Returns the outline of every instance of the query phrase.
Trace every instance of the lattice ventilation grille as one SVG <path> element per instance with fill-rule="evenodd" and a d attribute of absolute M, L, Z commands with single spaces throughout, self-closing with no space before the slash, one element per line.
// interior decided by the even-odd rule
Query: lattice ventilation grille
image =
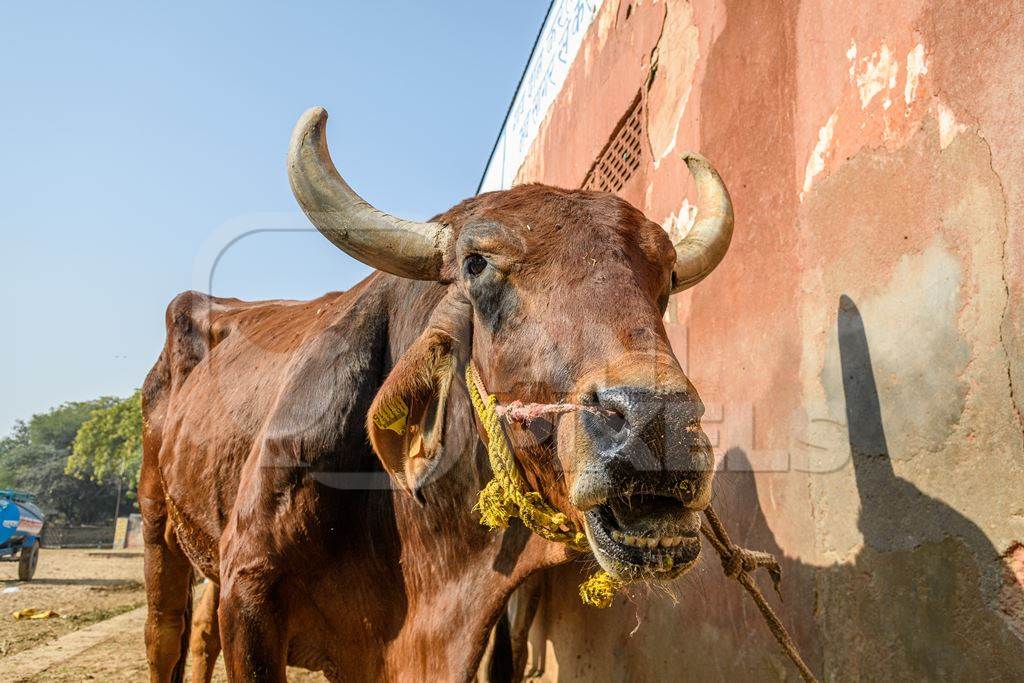
<path fill-rule="evenodd" d="M 644 152 L 643 142 L 646 137 L 646 116 L 644 99 L 638 95 L 628 112 L 587 174 L 582 185 L 582 189 L 605 191 L 613 193 L 619 192 L 640 168 Z"/>

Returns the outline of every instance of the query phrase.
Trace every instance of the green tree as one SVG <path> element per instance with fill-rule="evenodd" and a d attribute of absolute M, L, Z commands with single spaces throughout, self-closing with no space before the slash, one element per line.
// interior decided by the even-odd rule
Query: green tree
<path fill-rule="evenodd" d="M 70 402 L 34 416 L 27 422 L 18 422 L 10 436 L 0 440 L 0 487 L 19 489 L 35 493 L 41 506 L 47 513 L 49 523 L 94 523 L 109 520 L 114 511 L 117 495 L 116 487 L 68 475 L 65 471 L 75 437 L 80 427 L 94 411 L 115 405 L 121 399 L 106 397 L 94 401 Z"/>
<path fill-rule="evenodd" d="M 130 490 L 136 489 L 141 463 L 142 441 L 142 414 L 140 393 L 136 391 L 131 397 L 94 410 L 77 431 L 65 470 L 67 474 L 102 484 L 115 484 L 119 489 L 126 484 Z"/>
<path fill-rule="evenodd" d="M 96 411 L 115 405 L 121 400 L 115 397 L 102 397 L 91 401 L 77 402 L 67 402 L 45 413 L 34 415 L 27 424 L 30 442 L 41 444 L 48 444 L 58 450 L 70 452 L 78 431 L 82 424 Z"/>

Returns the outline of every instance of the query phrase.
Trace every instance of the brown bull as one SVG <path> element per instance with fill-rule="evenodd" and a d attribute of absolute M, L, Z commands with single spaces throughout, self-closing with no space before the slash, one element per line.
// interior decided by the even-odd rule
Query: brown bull
<path fill-rule="evenodd" d="M 536 571 L 570 560 L 574 553 L 515 524 L 500 534 L 486 531 L 472 506 L 492 474 L 461 374 L 472 358 L 487 389 L 502 401 L 567 402 L 598 407 L 507 429 L 528 485 L 583 529 L 598 564 L 621 580 L 671 579 L 692 566 L 700 551 L 698 513 L 709 501 L 713 467 L 711 449 L 699 425 L 703 405 L 672 354 L 661 319 L 670 295 L 702 280 L 724 256 L 732 231 L 732 205 L 718 175 L 698 156 L 687 158 L 701 197 L 699 219 L 687 237 L 674 246 L 661 228 L 615 195 L 528 185 L 470 198 L 429 223 L 407 222 L 377 211 L 359 198 L 336 172 L 327 151 L 322 108 L 304 114 L 292 137 L 288 171 L 297 200 L 316 227 L 343 251 L 379 269 L 351 290 L 306 302 L 274 301 L 251 303 L 185 292 L 168 306 L 166 345 L 144 385 L 144 457 L 139 493 L 144 517 L 149 615 L 145 632 L 152 680 L 181 680 L 186 653 L 193 568 L 213 582 L 204 603 L 220 620 L 193 640 L 210 663 L 221 643 L 230 680 L 284 681 L 286 664 L 324 671 L 331 680 L 453 680 L 473 677 L 491 630 L 514 588 Z M 393 420 L 396 405 L 405 409 L 405 420 Z"/>

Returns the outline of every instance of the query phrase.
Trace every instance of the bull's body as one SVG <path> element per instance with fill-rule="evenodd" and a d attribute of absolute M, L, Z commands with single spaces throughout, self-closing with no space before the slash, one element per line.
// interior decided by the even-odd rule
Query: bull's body
<path fill-rule="evenodd" d="M 700 552 L 699 513 L 710 501 L 714 465 L 710 443 L 700 427 L 703 404 L 674 357 L 661 319 L 671 295 L 704 279 L 724 257 L 732 232 L 732 207 L 722 180 L 704 158 L 687 156 L 702 202 L 691 233 L 676 243 L 638 210 L 612 194 L 527 185 L 472 197 L 428 223 L 408 222 L 372 208 L 343 181 L 330 160 L 324 133 L 326 113 L 317 107 L 304 113 L 293 134 L 287 162 L 292 189 L 311 222 L 336 246 L 380 270 L 349 291 L 306 302 L 242 302 L 187 292 L 168 309 L 166 346 L 143 388 L 144 452 L 140 489 L 146 545 L 147 651 L 153 681 L 181 680 L 187 644 L 193 568 L 215 584 L 202 603 L 207 618 L 197 630 L 198 674 L 208 676 L 221 642 L 230 680 L 284 681 L 288 662 L 348 680 L 462 680 L 473 677 L 493 626 L 511 592 L 533 572 L 569 560 L 569 551 L 518 526 L 490 535 L 471 508 L 492 474 L 462 377 L 467 364 L 498 399 L 599 408 L 565 415 L 545 434 L 523 424 L 507 425 L 515 460 L 529 489 L 565 515 L 564 523 L 585 531 L 587 546 L 611 581 L 671 580 L 693 566 Z M 488 484 L 489 514 L 527 517 L 499 476 L 496 489 Z"/>
<path fill-rule="evenodd" d="M 446 287 L 376 273 L 347 293 L 332 293 L 310 302 L 277 301 L 250 303 L 189 293 L 177 297 L 168 308 L 166 346 L 144 386 L 145 436 L 140 495 L 146 528 L 148 580 L 162 589 L 150 592 L 151 606 L 161 618 L 150 625 L 152 641 L 183 658 L 183 648 L 169 648 L 187 636 L 187 604 L 192 565 L 218 586 L 234 614 L 222 625 L 226 649 L 232 648 L 233 630 L 249 628 L 249 620 L 275 626 L 265 648 L 282 648 L 288 662 L 350 680 L 467 678 L 475 671 L 491 627 L 511 591 L 530 573 L 565 558 L 562 550 L 518 528 L 498 535 L 487 533 L 470 512 L 476 495 L 490 475 L 478 443 L 466 394 L 461 385 L 452 390 L 443 460 L 452 464 L 445 474 L 421 492 L 423 503 L 386 488 L 363 489 L 345 473 L 366 472 L 376 485 L 387 479 L 368 442 L 364 424 L 367 407 L 395 362 L 420 333 Z M 251 656 L 254 673 L 269 660 Z"/>

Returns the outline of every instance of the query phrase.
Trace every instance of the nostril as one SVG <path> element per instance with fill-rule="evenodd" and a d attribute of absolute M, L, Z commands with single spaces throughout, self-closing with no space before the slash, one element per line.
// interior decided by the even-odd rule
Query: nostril
<path fill-rule="evenodd" d="M 600 409 L 604 419 L 604 423 L 609 432 L 616 435 L 620 434 L 630 426 L 627 416 L 631 415 L 632 410 L 629 398 L 622 389 L 618 388 L 597 390 L 594 394 L 596 404 Z"/>
<path fill-rule="evenodd" d="M 626 427 L 626 419 L 622 414 L 614 410 L 610 410 L 606 408 L 606 414 L 605 416 L 606 422 L 610 429 L 615 433 L 621 432 Z"/>
<path fill-rule="evenodd" d="M 594 420 L 593 424 L 596 428 L 598 424 L 601 432 L 607 435 L 618 435 L 626 425 L 626 419 L 616 403 L 611 404 L 606 400 L 605 391 L 594 389 L 578 396 L 577 402 L 592 409 L 589 416 Z"/>

